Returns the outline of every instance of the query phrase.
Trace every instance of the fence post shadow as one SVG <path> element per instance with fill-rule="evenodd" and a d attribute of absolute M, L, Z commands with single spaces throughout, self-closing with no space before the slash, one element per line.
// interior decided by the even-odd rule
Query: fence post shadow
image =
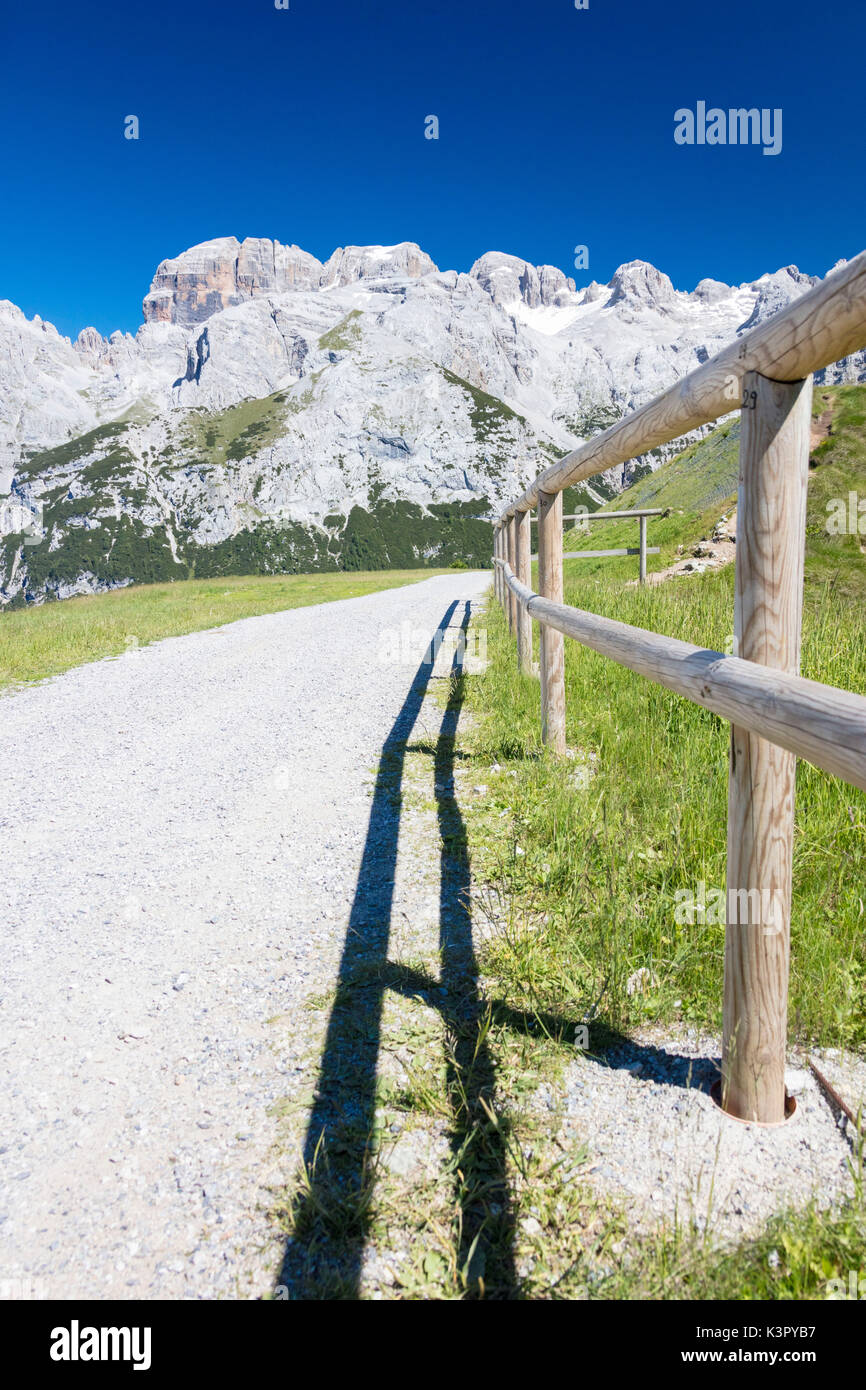
<path fill-rule="evenodd" d="M 483 1015 L 472 940 L 469 901 L 470 874 L 463 821 L 453 795 L 454 744 L 463 698 L 462 655 L 472 607 L 466 600 L 460 630 L 462 637 L 451 666 L 447 704 L 432 754 L 440 848 L 439 945 L 442 973 L 437 981 L 388 962 L 405 755 L 434 670 L 426 654 L 416 671 L 403 705 L 383 745 L 360 869 L 304 1145 L 301 1183 L 291 1205 L 291 1231 L 278 1281 L 292 1299 L 352 1299 L 360 1297 L 364 1250 L 370 1230 L 377 1164 L 371 1145 L 375 1119 L 377 1070 L 385 989 L 421 997 L 442 1016 L 446 1041 L 446 1072 L 450 1114 L 449 1137 L 454 1168 L 457 1260 L 466 1296 L 510 1297 L 515 1293 L 511 1208 L 507 1184 L 505 1124 L 494 1111 L 495 1069 L 485 1037 L 490 1018 Z M 445 612 L 438 631 L 446 630 L 460 605 L 455 600 Z"/>

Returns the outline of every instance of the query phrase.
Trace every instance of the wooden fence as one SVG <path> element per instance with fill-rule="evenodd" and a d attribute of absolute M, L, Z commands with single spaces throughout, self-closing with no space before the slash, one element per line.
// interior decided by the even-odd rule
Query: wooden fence
<path fill-rule="evenodd" d="M 741 1119 L 773 1125 L 784 1121 L 795 761 L 799 756 L 866 791 L 866 698 L 799 676 L 812 373 L 866 346 L 866 250 L 813 289 L 651 401 L 549 467 L 505 510 L 494 528 L 495 591 L 516 637 L 520 670 L 531 671 L 533 618 L 539 625 L 542 739 L 554 752 L 565 752 L 564 636 L 576 640 L 730 721 L 724 1015 L 721 1102 L 724 1110 Z M 734 616 L 735 656 L 728 656 L 563 605 L 562 490 L 725 416 L 739 407 L 741 422 Z M 538 509 L 538 594 L 530 588 L 530 510 Z"/>
<path fill-rule="evenodd" d="M 602 550 L 584 550 L 564 553 L 562 558 L 600 558 L 639 555 L 639 580 L 642 585 L 646 582 L 646 558 L 648 554 L 659 554 L 659 547 L 647 547 L 647 520 L 651 517 L 666 515 L 666 510 L 661 508 L 635 509 L 606 512 L 602 511 L 583 512 L 562 517 L 563 523 L 567 521 L 579 521 L 587 524 L 591 521 L 607 520 L 638 519 L 639 525 L 639 544 L 637 548 L 613 548 Z M 538 520 L 534 516 L 530 520 Z"/>

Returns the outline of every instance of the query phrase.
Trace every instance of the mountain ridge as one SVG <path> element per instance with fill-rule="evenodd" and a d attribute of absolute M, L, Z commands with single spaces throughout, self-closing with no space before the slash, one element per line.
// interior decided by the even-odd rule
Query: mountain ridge
<path fill-rule="evenodd" d="M 0 486 L 17 501 L 0 513 L 0 602 L 86 592 L 151 575 L 175 578 L 197 566 L 341 566 L 363 549 L 380 563 L 434 563 L 453 551 L 454 537 L 469 535 L 473 562 L 483 560 L 482 522 L 549 462 L 654 395 L 818 282 L 791 265 L 738 287 L 707 279 L 686 293 L 647 261 L 626 262 L 604 287 L 594 282 L 580 290 L 561 270 L 497 252 L 484 253 L 467 272 L 441 271 L 417 244 L 337 248 L 327 261 L 266 238 L 216 238 L 160 263 L 144 301 L 145 321 L 134 335 L 84 328 L 74 344 L 37 316 L 29 321 L 10 301 L 0 301 Z M 583 486 L 583 500 L 595 505 L 676 451 L 676 443 Z M 866 380 L 866 353 L 821 373 L 828 382 Z M 21 533 L 21 505 L 40 516 L 42 540 Z"/>

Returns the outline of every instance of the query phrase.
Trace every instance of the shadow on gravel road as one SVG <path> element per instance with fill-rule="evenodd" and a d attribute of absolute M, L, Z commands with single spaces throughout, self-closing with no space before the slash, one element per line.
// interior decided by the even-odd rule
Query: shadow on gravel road
<path fill-rule="evenodd" d="M 458 643 L 449 678 L 449 696 L 435 745 L 412 745 L 432 755 L 441 850 L 439 920 L 441 978 L 433 979 L 388 961 L 405 754 L 434 669 L 429 659 L 422 661 L 382 751 L 364 851 L 305 1144 L 303 1179 L 291 1211 L 290 1230 L 280 1279 L 291 1299 L 352 1299 L 360 1296 L 362 1264 L 374 1196 L 376 1160 L 372 1149 L 383 1002 L 386 989 L 421 998 L 441 1015 L 446 1038 L 449 1133 L 454 1173 L 454 1241 L 463 1297 L 518 1297 L 513 1260 L 513 1217 L 507 1184 L 505 1123 L 495 1112 L 495 1067 L 486 1041 L 491 1017 L 480 999 L 469 909 L 470 874 L 464 825 L 453 792 L 455 737 L 463 698 L 462 651 Z M 471 605 L 454 603 L 446 610 L 439 631 L 455 627 L 466 635 Z"/>

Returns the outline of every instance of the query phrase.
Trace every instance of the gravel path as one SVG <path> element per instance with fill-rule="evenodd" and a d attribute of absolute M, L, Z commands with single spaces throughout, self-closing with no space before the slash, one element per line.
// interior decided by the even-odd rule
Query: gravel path
<path fill-rule="evenodd" d="M 481 596 L 490 576 L 464 572 L 365 597 L 245 620 L 84 667 L 0 701 L 0 828 L 3 838 L 0 1040 L 3 1080 L 0 1127 L 0 1276 L 51 1298 L 256 1296 L 266 1291 L 275 1271 L 262 1226 L 277 1126 L 272 1109 L 303 1067 L 302 1049 L 275 1048 L 267 1020 L 289 1016 L 302 1042 L 308 1000 L 333 986 L 368 823 L 372 771 L 413 677 L 418 657 L 383 661 L 382 633 L 407 627 L 432 634 L 451 603 Z"/>
<path fill-rule="evenodd" d="M 561 1146 L 567 1153 L 581 1137 L 590 1153 L 589 1182 L 624 1202 L 632 1229 L 639 1233 L 660 1221 L 686 1229 L 708 1230 L 715 1240 L 734 1240 L 757 1232 L 772 1214 L 787 1207 L 802 1208 L 812 1199 L 826 1207 L 853 1195 L 857 1145 L 852 1126 L 839 1126 L 833 1111 L 808 1068 L 808 1057 L 790 1053 L 785 1084 L 798 1103 L 795 1113 L 783 1126 L 771 1127 L 739 1123 L 723 1115 L 708 1093 L 719 1072 L 722 1040 L 679 1028 L 639 1034 L 599 1057 L 579 1057 L 568 1067 L 561 1092 L 544 1087 L 540 1099 L 561 1116 Z M 866 1095 L 866 1060 L 830 1049 L 810 1053 L 856 1112 Z"/>

